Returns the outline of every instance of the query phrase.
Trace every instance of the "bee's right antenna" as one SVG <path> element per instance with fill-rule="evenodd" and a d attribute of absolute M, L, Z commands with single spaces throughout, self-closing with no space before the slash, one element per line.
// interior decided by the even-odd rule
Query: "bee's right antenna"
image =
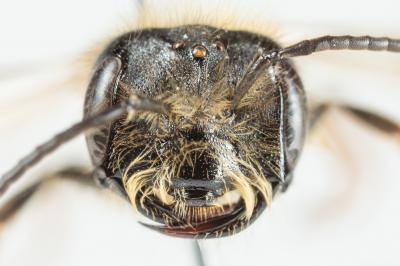
<path fill-rule="evenodd" d="M 0 177 L 0 197 L 8 189 L 11 184 L 18 180 L 21 175 L 44 158 L 44 157 L 52 152 L 65 143 L 87 130 L 119 119 L 122 115 L 131 113 L 135 111 L 147 111 L 161 113 L 169 116 L 169 114 L 166 106 L 162 104 L 146 98 L 140 98 L 136 96 L 131 96 L 128 100 L 123 101 L 107 110 L 89 117 L 60 133 L 41 145 L 24 157 L 10 170 Z"/>

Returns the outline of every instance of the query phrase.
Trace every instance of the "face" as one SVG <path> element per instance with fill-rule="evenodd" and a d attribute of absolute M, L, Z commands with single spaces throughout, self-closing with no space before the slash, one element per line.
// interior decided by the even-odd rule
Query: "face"
<path fill-rule="evenodd" d="M 118 38 L 104 51 L 98 62 L 118 57 L 121 66 L 111 94 L 107 96 L 112 105 L 132 95 L 151 98 L 166 105 L 169 110 L 169 115 L 148 112 L 137 112 L 102 129 L 105 134 L 100 138 L 88 137 L 89 147 L 95 145 L 103 147 L 101 156 L 97 153 L 92 152 L 93 161 L 98 163 L 108 177 L 112 177 L 120 182 L 133 205 L 140 213 L 161 225 L 153 227 L 173 235 L 188 236 L 226 235 L 243 229 L 258 216 L 282 185 L 282 181 L 290 172 L 289 163 L 294 164 L 301 147 L 302 125 L 294 128 L 293 120 L 303 120 L 304 97 L 300 97 L 301 84 L 288 62 L 283 62 L 271 69 L 279 73 L 279 87 L 267 71 L 248 86 L 248 90 L 237 106 L 232 105 L 235 89 L 262 48 L 268 50 L 279 48 L 274 42 L 265 37 L 245 32 L 225 31 L 205 26 L 187 26 L 169 29 L 154 29 L 129 33 Z M 298 109 L 301 118 L 286 115 L 282 110 L 282 100 L 287 106 Z M 284 88 L 285 92 L 294 94 L 291 98 L 284 96 L 279 88 Z M 86 105 L 87 113 L 93 104 Z M 282 74 L 283 68 L 291 75 Z"/>

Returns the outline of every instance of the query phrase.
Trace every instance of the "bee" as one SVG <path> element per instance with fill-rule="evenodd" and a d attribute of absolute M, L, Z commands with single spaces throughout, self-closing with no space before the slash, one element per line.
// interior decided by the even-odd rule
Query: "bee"
<path fill-rule="evenodd" d="M 382 50 L 394 52 L 400 51 L 400 41 L 396 39 L 365 36 L 323 36 L 283 47 L 269 36 L 233 25 L 196 21 L 178 25 L 153 25 L 141 24 L 135 29 L 117 37 L 103 49 L 96 61 L 86 94 L 84 108 L 84 120 L 56 136 L 22 159 L 18 165 L 2 176 L 0 188 L 1 194 L 28 169 L 49 153 L 79 134 L 85 132 L 90 155 L 94 168 L 92 176 L 98 184 L 115 192 L 128 201 L 143 217 L 145 226 L 172 236 L 204 238 L 229 236 L 246 228 L 259 217 L 275 196 L 289 187 L 302 149 L 309 120 L 311 128 L 330 106 L 324 103 L 309 112 L 302 83 L 290 58 L 328 50 Z M 379 129 L 396 136 L 400 133 L 398 125 L 386 118 L 358 108 L 344 105 L 340 107 Z M 146 12 L 142 12 L 143 17 L 148 18 Z"/>

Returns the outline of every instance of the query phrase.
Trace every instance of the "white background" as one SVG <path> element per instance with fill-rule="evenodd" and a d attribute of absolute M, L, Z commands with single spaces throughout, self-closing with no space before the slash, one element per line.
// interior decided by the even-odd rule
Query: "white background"
<path fill-rule="evenodd" d="M 325 118 L 316 132 L 310 134 L 292 186 L 287 193 L 276 198 L 273 204 L 253 226 L 233 237 L 215 240 L 208 240 L 201 243 L 208 265 L 400 265 L 400 221 L 400 142 L 372 130 L 341 112 L 335 111 Z M 126 0 L 62 0 L 10 1 L 0 0 L 0 173 L 4 172 L 33 147 L 80 118 L 85 87 L 84 82 L 69 82 L 64 78 L 80 69 L 71 63 L 84 51 L 117 27 L 136 15 L 135 5 Z M 137 224 L 129 206 L 106 191 L 101 192 L 65 180 L 48 183 L 8 224 L 0 224 L 0 265 L 196 265 L 192 242 L 188 240 L 175 239 L 149 231 Z M 245 19 L 273 25 L 281 42 L 285 44 L 325 34 L 365 34 L 400 37 L 399 2 L 394 0 L 368 1 L 255 0 L 251 1 L 201 1 L 203 10 L 215 14 L 215 6 L 228 6 Z M 381 113 L 400 123 L 400 54 L 364 52 L 328 52 L 295 60 L 311 101 L 331 101 L 358 105 Z M 37 177 L 65 166 L 89 164 L 84 141 L 80 138 L 60 150 L 25 177 L 26 182 L 32 182 Z M 155 1 L 161 17 L 176 14 L 177 1 Z"/>

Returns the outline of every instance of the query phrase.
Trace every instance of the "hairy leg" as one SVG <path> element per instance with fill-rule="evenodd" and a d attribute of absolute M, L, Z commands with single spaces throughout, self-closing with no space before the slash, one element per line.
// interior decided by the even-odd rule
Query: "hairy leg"
<path fill-rule="evenodd" d="M 387 118 L 383 116 L 366 110 L 351 106 L 347 105 L 338 105 L 323 103 L 311 108 L 309 126 L 311 130 L 316 127 L 321 119 L 327 112 L 333 108 L 337 108 L 345 111 L 352 115 L 372 128 L 377 130 L 390 136 L 400 139 L 400 124 Z"/>
<path fill-rule="evenodd" d="M 89 186 L 95 186 L 95 183 L 91 177 L 91 173 L 84 169 L 70 167 L 55 173 L 56 174 L 51 174 L 45 177 L 39 181 L 29 186 L 15 195 L 10 198 L 10 199 L 0 206 L 0 226 L 4 224 L 18 212 L 29 200 L 39 189 L 43 185 L 47 182 L 56 178 L 67 178 L 78 182 L 84 185 Z"/>

